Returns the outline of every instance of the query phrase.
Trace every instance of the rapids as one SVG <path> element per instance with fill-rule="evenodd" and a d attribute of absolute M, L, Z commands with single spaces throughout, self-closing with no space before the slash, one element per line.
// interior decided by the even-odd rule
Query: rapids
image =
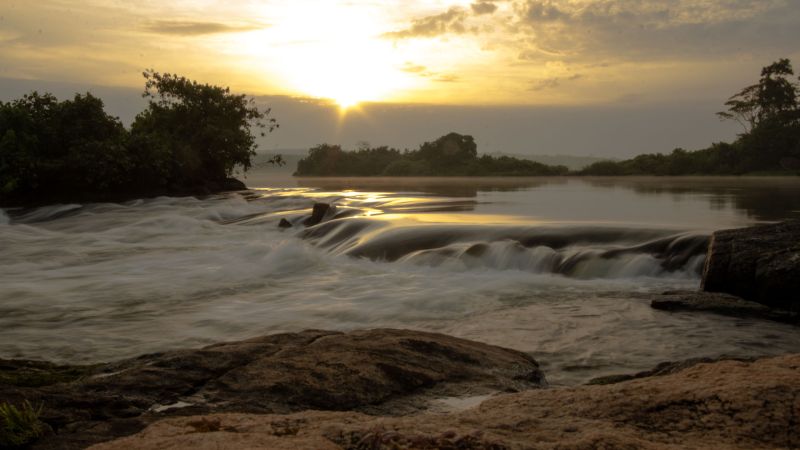
<path fill-rule="evenodd" d="M 337 329 L 399 327 L 436 331 L 523 350 L 540 360 L 552 384 L 575 384 L 596 376 L 647 369 L 661 361 L 720 355 L 751 356 L 800 351 L 797 328 L 776 323 L 699 314 L 671 314 L 650 309 L 648 296 L 665 290 L 697 288 L 709 235 L 716 229 L 796 216 L 800 183 L 788 179 L 715 181 L 709 185 L 689 180 L 507 180 L 360 180 L 288 180 L 282 185 L 205 198 L 157 198 L 117 204 L 53 205 L 39 208 L 0 210 L 0 358 L 30 358 L 72 363 L 106 361 L 157 351 L 308 328 Z M 323 223 L 306 229 L 300 225 L 315 201 L 336 205 Z M 286 230 L 276 227 L 282 217 L 297 225 Z"/>

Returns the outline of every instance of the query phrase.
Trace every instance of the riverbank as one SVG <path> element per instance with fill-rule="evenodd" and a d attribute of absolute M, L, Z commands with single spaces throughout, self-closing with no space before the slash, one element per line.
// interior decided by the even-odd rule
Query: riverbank
<path fill-rule="evenodd" d="M 328 449 L 449 448 L 480 449 L 543 448 L 576 449 L 606 447 L 657 448 L 792 448 L 800 444 L 796 419 L 800 395 L 800 354 L 750 360 L 699 360 L 663 365 L 648 373 L 595 381 L 593 385 L 550 389 L 538 363 L 525 353 L 437 334 L 403 330 L 376 329 L 346 333 L 316 331 L 268 336 L 191 350 L 157 353 L 110 364 L 68 368 L 14 361 L 0 361 L 0 397 L 19 405 L 23 399 L 40 406 L 43 436 L 31 444 L 31 449 L 76 449 L 97 444 L 94 449 L 220 448 Z"/>

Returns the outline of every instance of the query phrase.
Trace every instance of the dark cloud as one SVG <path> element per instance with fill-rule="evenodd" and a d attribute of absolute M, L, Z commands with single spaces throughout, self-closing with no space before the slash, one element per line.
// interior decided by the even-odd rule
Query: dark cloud
<path fill-rule="evenodd" d="M 479 1 L 471 4 L 472 12 L 477 15 L 489 14 L 493 13 L 497 10 L 497 6 L 494 2 L 488 1 Z"/>
<path fill-rule="evenodd" d="M 528 1 L 524 8 L 524 19 L 530 22 L 536 23 L 541 22 L 549 22 L 571 18 L 569 14 L 561 10 L 553 1 L 547 0 L 543 1 L 537 0 L 535 1 Z"/>
<path fill-rule="evenodd" d="M 408 29 L 386 33 L 382 36 L 392 39 L 403 39 L 417 37 L 432 37 L 451 33 L 456 34 L 466 33 L 467 29 L 464 22 L 468 18 L 469 14 L 465 9 L 458 7 L 452 7 L 445 12 L 440 14 L 425 17 L 414 20 Z"/>
<path fill-rule="evenodd" d="M 539 80 L 535 81 L 529 89 L 531 91 L 541 91 L 545 90 L 554 89 L 560 87 L 564 82 L 575 81 L 583 78 L 583 74 L 574 74 L 570 76 L 560 77 L 553 77 Z"/>
<path fill-rule="evenodd" d="M 144 27 L 147 31 L 160 34 L 176 35 L 181 36 L 192 36 L 212 34 L 231 33 L 250 31 L 264 28 L 267 26 L 250 24 L 242 25 L 236 25 L 214 22 L 171 20 L 161 20 L 149 23 Z"/>

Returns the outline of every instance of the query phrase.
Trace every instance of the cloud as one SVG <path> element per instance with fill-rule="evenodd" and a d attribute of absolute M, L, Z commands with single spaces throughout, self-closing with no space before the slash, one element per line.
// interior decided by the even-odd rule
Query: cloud
<path fill-rule="evenodd" d="M 482 0 L 471 4 L 471 8 L 473 13 L 477 15 L 490 14 L 494 13 L 498 8 L 496 4 L 490 1 L 484 1 Z"/>
<path fill-rule="evenodd" d="M 404 30 L 385 33 L 383 37 L 391 39 L 402 39 L 418 37 L 432 37 L 450 33 L 455 34 L 465 33 L 467 30 L 464 22 L 470 14 L 465 9 L 458 7 L 452 7 L 445 12 L 413 20 L 411 26 Z"/>
<path fill-rule="evenodd" d="M 213 34 L 244 32 L 266 28 L 266 25 L 240 24 L 234 25 L 216 22 L 196 21 L 168 20 L 159 20 L 147 24 L 144 28 L 145 30 L 153 33 L 182 36 L 193 36 Z"/>
<path fill-rule="evenodd" d="M 399 69 L 405 72 L 417 75 L 424 78 L 428 78 L 436 82 L 443 82 L 450 83 L 459 81 L 460 77 L 454 74 L 431 71 L 426 66 L 414 64 L 415 63 L 407 62 Z"/>
<path fill-rule="evenodd" d="M 531 91 L 540 91 L 558 88 L 562 85 L 563 82 L 575 81 L 583 78 L 583 74 L 575 74 L 565 77 L 554 77 L 538 80 L 532 84 L 532 86 L 528 89 Z"/>
<path fill-rule="evenodd" d="M 784 0 L 747 1 L 743 0 L 706 0 L 701 2 L 685 0 L 627 0 L 623 2 L 607 0 L 586 0 L 579 2 L 563 0 L 527 0 L 515 4 L 516 20 L 513 29 L 521 45 L 515 50 L 521 59 L 535 62 L 550 58 L 554 55 L 576 62 L 592 63 L 600 60 L 637 61 L 716 59 L 748 52 L 760 51 L 780 54 L 793 51 L 791 47 L 800 37 L 800 7 L 795 3 Z"/>

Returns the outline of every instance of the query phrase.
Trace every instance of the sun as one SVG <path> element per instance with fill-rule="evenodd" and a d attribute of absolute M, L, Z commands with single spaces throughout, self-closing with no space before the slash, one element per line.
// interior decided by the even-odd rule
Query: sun
<path fill-rule="evenodd" d="M 377 102 L 390 100 L 405 90 L 412 88 L 418 83 L 417 77 L 402 70 L 403 64 L 408 57 L 398 50 L 391 41 L 380 37 L 390 26 L 381 21 L 381 9 L 374 9 L 350 2 L 336 2 L 328 0 L 319 2 L 284 2 L 278 11 L 271 10 L 272 17 L 276 19 L 273 26 L 261 33 L 252 33 L 241 45 L 252 50 L 247 52 L 269 55 L 270 72 L 277 73 L 288 90 L 306 96 L 328 99 L 336 103 L 342 111 L 365 102 Z"/>
<path fill-rule="evenodd" d="M 340 110 L 345 111 L 351 108 L 358 106 L 361 101 L 354 96 L 348 96 L 344 96 L 337 98 L 333 98 Z"/>

